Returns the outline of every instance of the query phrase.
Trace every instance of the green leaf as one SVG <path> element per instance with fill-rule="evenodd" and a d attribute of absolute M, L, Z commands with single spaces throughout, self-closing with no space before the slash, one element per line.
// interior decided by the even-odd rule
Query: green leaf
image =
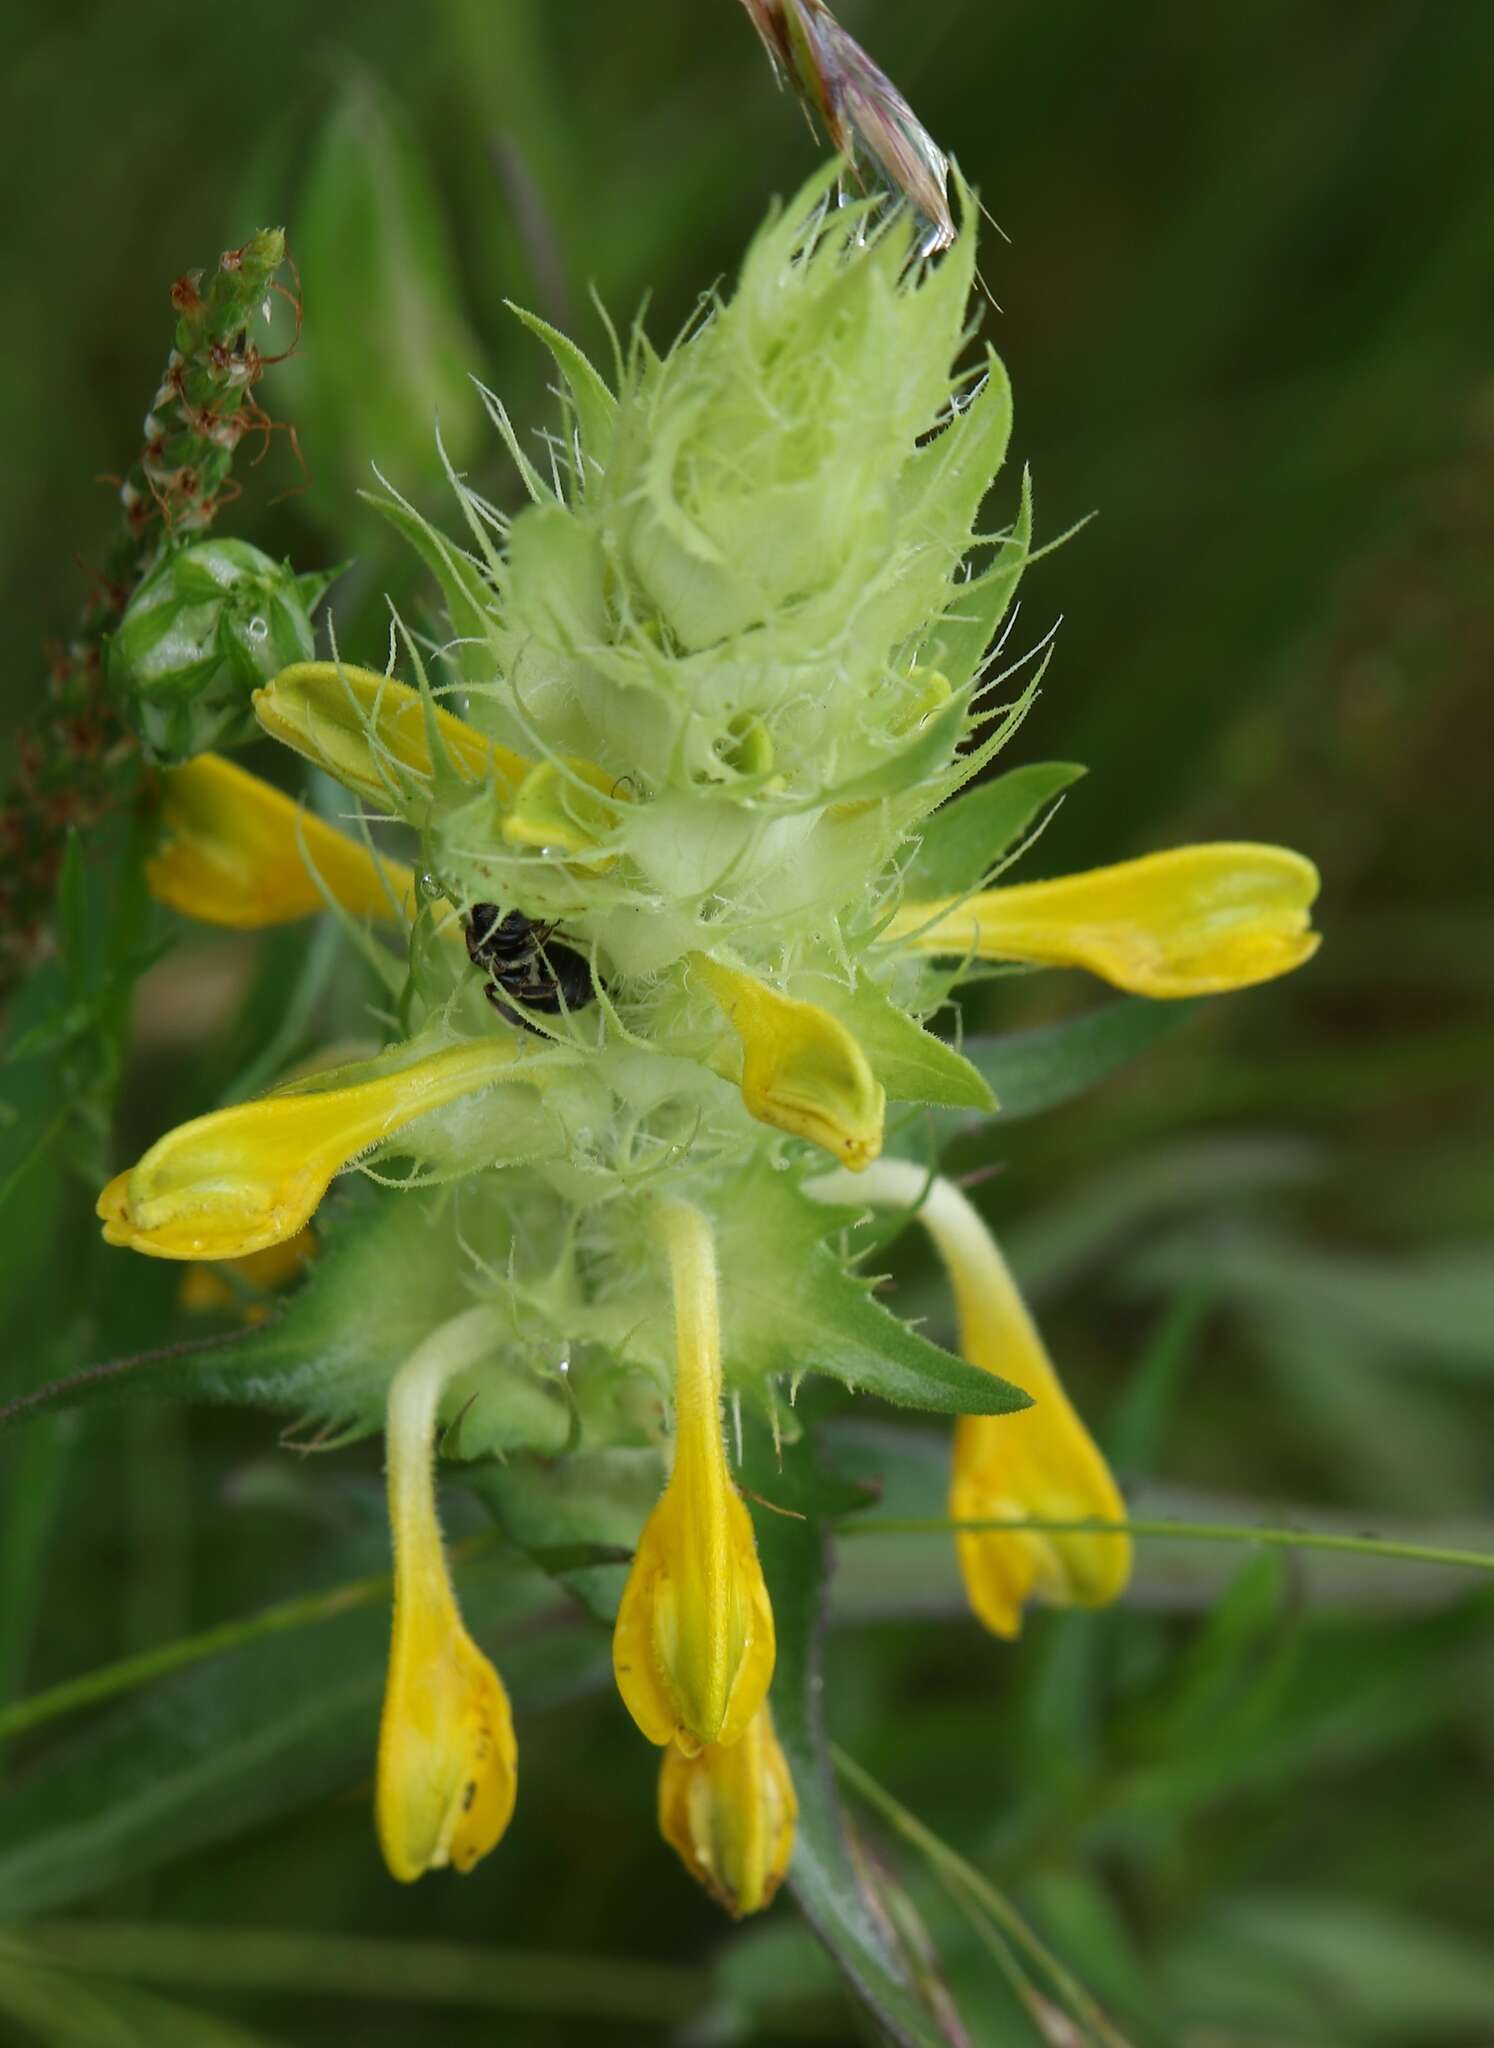
<path fill-rule="evenodd" d="M 473 1473 L 470 1480 L 508 1536 L 526 1551 L 536 1565 L 558 1578 L 593 1615 L 609 1625 L 614 1620 L 625 1577 L 642 1524 L 659 1497 L 665 1475 L 658 1452 L 649 1447 L 607 1446 L 573 1452 L 556 1461 L 523 1456 Z M 562 1557 L 564 1549 L 580 1546 L 611 1553 L 573 1564 Z"/>
<path fill-rule="evenodd" d="M 904 876 L 904 901 L 910 904 L 957 895 L 977 885 L 999 859 L 1022 838 L 1047 803 L 1087 772 L 1081 765 L 1066 763 L 1038 763 L 1019 768 L 967 790 L 943 806 L 926 821 L 918 849 Z"/>
<path fill-rule="evenodd" d="M 164 1998 L 95 1971 L 79 1975 L 27 1941 L 12 1936 L 0 1939 L 0 2012 L 23 2030 L 11 2039 L 48 2044 L 46 2048 L 138 2048 L 145 2042 L 152 2048 L 276 2048 L 285 2038 L 248 2031 L 213 2014 Z"/>
<path fill-rule="evenodd" d="M 745 1479 L 753 1490 L 794 1512 L 755 1516 L 759 1550 L 773 1606 L 778 1647 L 771 1703 L 778 1735 L 788 1761 L 800 1807 L 788 1884 L 804 1915 L 841 1970 L 852 1993 L 894 2048 L 949 2048 L 949 2040 L 918 1997 L 862 1888 L 862 1867 L 853 1861 L 822 1722 L 824 1625 L 830 1550 L 825 1515 L 808 1442 L 779 1464 L 762 1431 L 751 1432 Z"/>
<path fill-rule="evenodd" d="M 733 1332 L 732 1366 L 735 1372 L 786 1376 L 793 1386 L 805 1372 L 822 1372 L 892 1403 L 945 1414 L 1013 1412 L 1030 1405 L 1022 1391 L 919 1337 L 871 1296 L 870 1283 L 849 1271 L 843 1261 L 823 1240 L 827 1231 L 852 1218 L 810 1200 L 764 1164 L 743 1175 L 723 1205 L 719 1253 L 723 1327 Z"/>
<path fill-rule="evenodd" d="M 137 1694 L 77 1738 L 59 1745 L 7 1792 L 4 1839 L 0 1851 L 0 1918 L 27 1917 L 91 1895 L 183 1854 L 227 1841 L 369 1777 L 374 1755 L 389 1628 L 387 1612 L 371 1608 L 248 1645 Z M 521 1631 L 518 1625 L 546 1610 L 555 1598 L 548 1583 L 500 1558 L 474 1565 L 459 1578 L 467 1626 L 494 1654 L 520 1712 L 601 1682 L 610 1664 L 606 1640 L 589 1632 Z"/>
<path fill-rule="evenodd" d="M 289 1412 L 355 1438 L 380 1428 L 390 1378 L 407 1357 L 461 1303 L 469 1268 L 456 1212 L 444 1189 L 344 1208 L 334 1216 L 322 1250 L 278 1316 L 260 1329 L 164 1350 L 76 1375 L 0 1411 L 0 1424 L 111 1399 L 155 1398 L 202 1401 Z M 501 1399 L 478 1400 L 462 1424 L 462 1454 L 471 1458 L 521 1449 L 560 1450 L 569 1434 L 570 1412 L 560 1391 L 517 1369 L 504 1374 Z M 463 1205 L 484 1200 L 481 1186 L 463 1190 Z"/>
<path fill-rule="evenodd" d="M 796 992 L 819 1004 L 844 1024 L 858 1042 L 890 1100 L 936 1104 L 992 1112 L 998 1104 L 985 1079 L 959 1051 L 924 1028 L 893 1003 L 878 987 L 864 979 L 852 990 L 830 975 L 795 983 Z"/>
<path fill-rule="evenodd" d="M 1490 1375 L 1490 1329 L 1494 1319 L 1494 1266 L 1486 1244 L 1443 1246 L 1417 1259 L 1325 1253 L 1263 1233 L 1206 1234 L 1191 1231 L 1151 1251 L 1138 1271 L 1146 1284 L 1205 1283 L 1222 1299 L 1248 1312 L 1269 1311 L 1273 1319 L 1289 1314 L 1316 1331 L 1349 1332 L 1371 1350 L 1391 1352 L 1397 1362 L 1431 1360 L 1486 1384 Z"/>
<path fill-rule="evenodd" d="M 481 408 L 469 375 L 483 354 L 466 321 L 451 242 L 424 147 L 396 104 L 368 74 L 354 71 L 331 109 L 307 178 L 296 242 L 307 303 L 316 309 L 302 346 L 323 419 L 334 436 L 346 473 L 363 475 L 369 459 L 422 475 L 428 468 L 436 421 L 454 462 L 465 460 L 480 431 Z"/>
<path fill-rule="evenodd" d="M 1134 1060 L 1178 1027 L 1195 1006 L 1189 1002 L 1152 1003 L 1143 998 L 1125 998 L 1063 1022 L 1019 1033 L 972 1037 L 965 1042 L 964 1054 L 996 1093 L 1004 1119 L 1011 1120 L 1037 1115 L 1085 1093 Z"/>

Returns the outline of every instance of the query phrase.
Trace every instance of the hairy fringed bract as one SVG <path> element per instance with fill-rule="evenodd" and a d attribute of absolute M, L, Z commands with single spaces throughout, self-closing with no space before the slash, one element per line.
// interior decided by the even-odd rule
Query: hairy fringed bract
<path fill-rule="evenodd" d="M 1311 865 L 1270 846 L 1197 847 L 1054 882 L 989 886 L 1024 817 L 1073 775 L 1048 771 L 1023 814 L 1001 785 L 969 791 L 1032 701 L 993 654 L 1032 542 L 1028 486 L 985 509 L 1012 427 L 1006 373 L 989 349 L 969 353 L 974 209 L 940 261 L 920 256 L 921 221 L 906 207 L 831 204 L 833 164 L 763 226 L 730 298 L 712 300 L 667 354 L 636 331 L 606 380 L 568 339 L 524 315 L 560 371 L 563 413 L 536 461 L 488 399 L 531 502 L 509 519 L 448 470 L 463 521 L 456 541 L 393 495 L 379 501 L 440 581 L 451 629 L 438 654 L 403 636 L 400 678 L 341 663 L 296 662 L 255 695 L 262 727 L 338 778 L 369 811 L 407 826 L 415 867 L 301 816 L 286 798 L 207 754 L 168 774 L 152 887 L 195 917 L 265 924 L 327 904 L 407 931 L 408 959 L 388 968 L 407 1033 L 372 1060 L 313 1073 L 167 1134 L 100 1198 L 109 1241 L 165 1258 L 230 1261 L 297 1238 L 339 1172 L 362 1162 L 379 1185 L 323 1211 L 320 1257 L 279 1323 L 245 1340 L 238 1390 L 357 1434 L 387 1419 L 398 1606 L 378 1776 L 379 1833 L 395 1875 L 476 1862 L 507 1824 L 518 1769 L 506 1694 L 458 1615 L 434 1509 L 433 1446 L 472 1462 L 501 1515 L 533 1532 L 564 1528 L 566 1487 L 603 1500 L 634 1561 L 587 1594 L 617 1620 L 613 1660 L 625 1704 L 665 1756 L 660 1815 L 688 1867 L 735 1911 L 770 1900 L 789 1856 L 795 1802 L 767 1703 L 775 1656 L 774 1616 L 722 1427 L 732 1404 L 765 1417 L 792 1459 L 798 1379 L 816 1371 L 897 1402 L 961 1416 L 951 1497 L 962 1521 L 1118 1518 L 1119 1498 L 978 1215 L 909 1161 L 876 1163 L 903 1103 L 995 1108 L 981 1074 L 927 1023 L 986 959 L 1076 966 L 1157 998 L 1236 986 L 1286 971 L 1310 955 Z M 1015 1634 L 1026 1598 L 1102 1602 L 1123 1590 L 1130 1558 L 1124 1535 L 1078 1532 L 1057 1544 L 991 1527 L 960 1539 L 972 1604 L 992 1629 Z M 900 1323 L 846 1261 L 843 1227 L 863 1203 L 918 1207 L 956 1286 L 963 1359 Z M 489 1001 L 489 936 L 522 934 L 523 964 Z"/>

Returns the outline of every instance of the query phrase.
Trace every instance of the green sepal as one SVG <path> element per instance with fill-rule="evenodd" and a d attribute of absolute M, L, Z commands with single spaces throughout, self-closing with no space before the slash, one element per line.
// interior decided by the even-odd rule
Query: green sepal
<path fill-rule="evenodd" d="M 527 507 L 513 520 L 508 543 L 508 579 L 515 626 L 535 634 L 542 642 L 569 651 L 586 648 L 604 638 L 607 629 L 602 548 L 598 534 L 560 504 Z"/>
<path fill-rule="evenodd" d="M 716 1206 L 722 1325 L 728 1336 L 728 1377 L 736 1381 L 784 1374 L 793 1386 L 805 1372 L 822 1373 L 895 1404 L 943 1414 L 1005 1414 L 1030 1406 L 1029 1398 L 1017 1388 L 918 1336 L 872 1296 L 873 1282 L 854 1274 L 824 1240 L 827 1234 L 853 1218 L 854 1212 L 831 1210 L 803 1195 L 790 1180 L 759 1159 L 726 1190 Z"/>
<path fill-rule="evenodd" d="M 1032 493 L 1030 472 L 1024 472 L 1018 517 L 1010 531 L 998 541 L 995 560 L 982 574 L 956 587 L 955 595 L 925 643 L 921 659 L 940 670 L 958 693 L 975 678 L 1013 599 L 1030 554 L 1032 530 Z"/>
<path fill-rule="evenodd" d="M 898 750 L 870 769 L 836 785 L 822 787 L 802 798 L 781 802 L 776 808 L 785 816 L 832 806 L 866 805 L 882 799 L 906 799 L 908 792 L 937 776 L 952 761 L 969 719 L 969 691 L 958 695 L 925 720 Z"/>
<path fill-rule="evenodd" d="M 1066 763 L 1034 763 L 967 790 L 937 810 L 924 824 L 918 849 L 902 876 L 904 901 L 910 904 L 960 894 L 979 885 L 991 868 L 1019 840 L 1050 801 L 1087 772 L 1081 765 Z"/>
<path fill-rule="evenodd" d="M 611 457 L 618 400 L 583 351 L 563 333 L 534 314 L 508 301 L 509 309 L 546 346 L 565 381 L 582 438 L 582 469 L 575 480 L 584 496 L 587 466 L 593 463 L 604 467 Z"/>
<path fill-rule="evenodd" d="M 437 580 L 446 604 L 452 633 L 457 643 L 450 656 L 467 681 L 491 681 L 494 657 L 489 643 L 496 626 L 491 590 L 476 564 L 435 526 L 399 496 L 368 492 L 361 495 L 408 541 Z"/>
<path fill-rule="evenodd" d="M 890 1100 L 934 1104 L 989 1113 L 998 1109 L 997 1099 L 985 1078 L 959 1051 L 924 1028 L 864 976 L 853 989 L 826 975 L 795 981 L 795 992 L 825 1008 L 853 1034 Z"/>

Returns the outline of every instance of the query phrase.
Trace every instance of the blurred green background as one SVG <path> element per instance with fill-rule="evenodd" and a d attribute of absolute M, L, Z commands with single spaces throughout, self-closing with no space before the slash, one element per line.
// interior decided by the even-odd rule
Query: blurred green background
<path fill-rule="evenodd" d="M 973 178 L 1009 240 L 987 235 L 982 265 L 1017 399 L 1016 461 L 1033 465 L 1040 536 L 1100 516 L 1025 582 L 1014 653 L 1063 620 L 1044 695 L 1005 759 L 1088 762 L 1028 872 L 1052 872 L 1197 836 L 1281 840 L 1323 867 L 1322 956 L 1288 983 L 1192 1010 L 1154 1051 L 1080 1101 L 962 1145 L 1051 1343 L 1145 1512 L 1333 1524 L 1494 1546 L 1494 1035 L 1488 789 L 1494 746 L 1494 189 L 1487 172 L 1494 8 L 1368 0 L 1119 9 L 1096 0 L 844 0 L 839 11 Z M 816 152 L 732 0 L 435 0 L 423 7 L 22 4 L 4 36 L 0 572 L 9 631 L 0 731 L 23 719 L 114 520 L 104 473 L 126 467 L 170 337 L 169 282 L 272 220 L 287 224 L 305 306 L 301 347 L 260 389 L 281 433 L 221 524 L 307 569 L 355 558 L 331 602 L 344 653 L 382 663 L 389 593 L 419 620 L 424 585 L 357 495 L 371 469 L 434 504 L 433 417 L 456 464 L 510 503 L 515 483 L 466 375 L 499 391 L 526 435 L 545 418 L 546 361 L 503 308 L 512 298 L 607 349 L 589 297 L 669 338 Z M 1016 1650 L 976 1634 L 938 1538 L 845 1545 L 827 1706 L 835 1739 L 1012 1898 L 1139 2048 L 1482 2048 L 1494 2035 L 1494 1609 L 1475 1579 L 1367 1561 L 1297 1563 L 1150 1545 L 1131 1602 L 1105 1618 L 1038 1617 Z M 787 1906 L 733 1934 L 654 1838 L 652 1767 L 597 1664 L 546 1611 L 524 1620 L 523 1800 L 511 1835 L 474 1876 L 398 1891 L 378 1864 L 367 1809 L 383 1613 L 321 1624 L 13 1742 L 1 1817 L 0 2040 L 106 2043 L 857 2040 L 828 1966 Z M 376 1453 L 293 1462 L 264 1417 L 141 1407 L 42 1425 L 0 1447 L 0 1701 L 384 1562 Z M 4 1189 L 5 1392 L 186 1331 L 169 1272 L 77 1246 L 78 1194 L 62 1161 Z M 141 985 L 124 1145 L 207 1100 L 278 1021 L 298 939 L 183 945 Z M 1052 2042 L 917 1852 L 873 1824 L 869 1843 L 906 1888 L 975 2044 Z M 994 983 L 976 1025 L 1027 1028 L 1082 1009 L 1086 990 L 1036 975 Z M 360 1030 L 368 989 L 349 959 L 315 987 L 301 1031 Z M 889 1501 L 938 1512 L 938 1435 L 899 1454 Z M 945 1313 L 913 1245 L 894 1249 L 900 1305 Z M 878 1424 L 838 1421 L 847 1455 L 883 1470 Z"/>

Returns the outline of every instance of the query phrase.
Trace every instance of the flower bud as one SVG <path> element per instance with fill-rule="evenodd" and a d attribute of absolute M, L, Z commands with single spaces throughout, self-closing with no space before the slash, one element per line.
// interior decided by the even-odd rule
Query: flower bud
<path fill-rule="evenodd" d="M 691 1757 L 672 1744 L 664 1750 L 658 1789 L 659 1830 L 694 1878 L 737 1919 L 770 1905 L 788 1868 L 794 1842 L 797 1802 L 787 1762 L 774 1730 L 771 1709 L 765 1700 L 739 1740 L 730 1746 L 710 1744 Z"/>
<path fill-rule="evenodd" d="M 301 576 L 244 541 L 214 538 L 168 553 L 138 588 L 109 644 L 109 679 L 116 700 L 152 760 L 169 765 L 213 748 L 240 744 L 257 732 L 251 694 L 288 664 L 307 660 L 313 652 L 311 613 L 330 579 L 322 575 Z"/>

